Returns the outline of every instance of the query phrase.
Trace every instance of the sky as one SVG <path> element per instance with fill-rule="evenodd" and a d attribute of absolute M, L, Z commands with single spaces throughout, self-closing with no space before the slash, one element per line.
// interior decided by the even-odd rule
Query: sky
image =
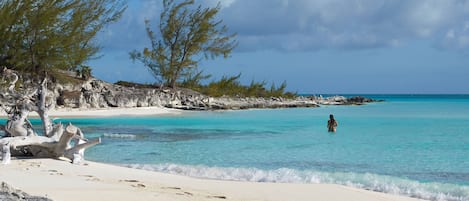
<path fill-rule="evenodd" d="M 229 58 L 219 58 L 203 61 L 199 65 L 200 70 L 213 75 L 209 81 L 241 73 L 243 83 L 250 84 L 252 80 L 278 84 L 286 81 L 288 91 L 312 94 L 469 94 L 469 0 L 225 0 L 220 0 L 221 8 L 217 16 L 228 28 L 230 33 L 236 33 L 238 45 Z M 95 77 L 110 82 L 121 80 L 143 83 L 152 83 L 156 81 L 146 67 L 138 61 L 134 62 L 129 58 L 129 52 L 151 46 L 146 35 L 144 23 L 145 19 L 157 24 L 161 8 L 161 0 L 129 0 L 127 9 L 120 21 L 105 28 L 97 37 L 97 42 L 102 46 L 101 57 L 90 62 Z M 196 0 L 196 4 L 206 7 L 217 6 L 218 0 Z M 152 29 L 157 31 L 156 25 Z"/>

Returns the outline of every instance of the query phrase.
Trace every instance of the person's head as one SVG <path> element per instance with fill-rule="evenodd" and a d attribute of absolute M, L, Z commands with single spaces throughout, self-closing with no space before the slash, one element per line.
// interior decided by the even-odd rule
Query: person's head
<path fill-rule="evenodd" d="M 333 114 L 330 114 L 330 119 L 333 120 L 334 118 Z"/>

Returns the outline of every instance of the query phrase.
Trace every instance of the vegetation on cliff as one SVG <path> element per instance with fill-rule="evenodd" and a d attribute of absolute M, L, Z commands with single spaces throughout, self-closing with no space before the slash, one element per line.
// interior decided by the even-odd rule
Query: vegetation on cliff
<path fill-rule="evenodd" d="M 206 95 L 214 97 L 228 96 L 233 97 L 266 97 L 264 98 L 276 97 L 293 98 L 297 94 L 285 91 L 286 85 L 286 81 L 277 87 L 273 82 L 270 87 L 267 86 L 267 82 L 263 81 L 264 82 L 251 81 L 250 85 L 243 85 L 240 81 L 241 74 L 234 76 L 223 76 L 220 80 L 211 82 L 205 85 L 198 83 L 183 82 L 181 86 L 189 88 L 198 91 Z"/>
<path fill-rule="evenodd" d="M 284 82 L 280 85 L 276 86 L 273 82 L 270 87 L 267 87 L 267 82 L 257 82 L 253 80 L 249 85 L 243 85 L 240 81 L 241 74 L 237 74 L 239 75 L 229 77 L 224 75 L 220 80 L 211 82 L 207 84 L 202 84 L 199 82 L 182 82 L 179 87 L 196 91 L 207 96 L 214 97 L 220 97 L 224 96 L 233 97 L 259 97 L 268 98 L 273 97 L 294 98 L 298 94 L 285 91 L 286 86 L 286 82 Z M 163 85 L 149 84 L 144 84 L 136 83 L 125 81 L 119 81 L 114 84 L 127 87 L 142 88 L 161 88 Z"/>

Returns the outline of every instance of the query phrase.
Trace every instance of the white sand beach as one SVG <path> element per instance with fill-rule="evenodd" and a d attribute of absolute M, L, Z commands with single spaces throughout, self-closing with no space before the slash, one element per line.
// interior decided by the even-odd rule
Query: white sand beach
<path fill-rule="evenodd" d="M 212 180 L 193 178 L 111 165 L 92 162 L 88 162 L 84 165 L 74 165 L 65 161 L 50 159 L 14 159 L 11 164 L 0 166 L 0 181 L 3 181 L 32 195 L 48 197 L 56 201 L 126 201 L 130 200 L 149 201 L 180 201 L 191 200 L 198 201 L 205 200 L 209 201 L 220 200 L 245 200 L 284 201 L 288 200 L 303 201 L 317 200 L 340 201 L 346 200 L 367 201 L 412 201 L 417 199 L 358 189 L 332 184 L 297 184 L 275 183 L 260 183 Z"/>
<path fill-rule="evenodd" d="M 146 116 L 177 115 L 186 112 L 181 110 L 161 107 L 155 107 L 146 107 L 124 108 L 104 108 L 94 109 L 72 108 L 62 108 L 50 110 L 48 114 L 52 118 L 63 118 L 67 117 L 71 118 L 90 117 L 98 117 L 121 116 Z M 28 115 L 32 118 L 38 117 L 38 113 L 33 112 Z M 0 111 L 0 117 L 6 117 L 6 113 L 4 111 Z"/>
<path fill-rule="evenodd" d="M 151 116 L 160 115 L 158 116 L 165 115 L 177 115 L 186 112 L 181 110 L 161 107 L 137 107 L 133 108 L 112 108 L 94 109 L 72 108 L 73 109 L 67 108 L 62 108 L 56 109 L 49 111 L 49 116 L 52 118 L 69 117 L 73 118 L 86 117 L 98 117 L 121 116 Z M 37 117 L 37 113 L 31 113 L 30 116 L 33 117 Z M 2 115 L 6 115 L 3 112 Z"/>

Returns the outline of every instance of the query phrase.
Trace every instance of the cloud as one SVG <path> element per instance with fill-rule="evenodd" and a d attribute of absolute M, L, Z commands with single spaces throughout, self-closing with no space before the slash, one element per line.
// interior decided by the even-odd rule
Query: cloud
<path fill-rule="evenodd" d="M 437 47 L 444 48 L 449 49 L 449 48 L 453 49 L 464 50 L 469 49 L 469 21 L 464 22 L 461 26 L 453 28 L 448 30 L 445 35 L 444 40 L 439 43 Z"/>
<path fill-rule="evenodd" d="M 431 40 L 435 45 L 446 40 L 444 33 L 451 29 L 456 30 L 453 34 L 459 34 L 459 42 L 446 43 L 445 48 L 466 47 L 465 40 L 467 36 L 461 29 L 469 15 L 468 9 L 469 1 L 447 0 L 443 1 L 437 0 L 356 0 L 352 1 L 336 0 L 297 0 L 293 1 L 283 0 L 269 0 L 243 1 L 239 0 L 233 2 L 221 11 L 222 18 L 229 28 L 238 33 L 238 39 L 240 43 L 240 48 L 244 51 L 252 51 L 261 49 L 294 50 L 299 51 L 329 48 L 345 49 L 386 47 L 398 45 L 414 40 Z"/>
<path fill-rule="evenodd" d="M 239 43 L 238 51 L 255 51 L 268 50 L 291 51 L 309 51 L 323 49 L 363 49 L 398 46 L 417 40 L 429 40 L 437 47 L 447 49 L 469 49 L 469 0 L 321 0 L 220 0 L 221 11 L 218 16 L 231 32 L 236 32 Z M 129 1 L 129 7 L 121 21 L 107 28 L 99 37 L 99 41 L 105 48 L 114 49 L 124 49 L 128 51 L 148 46 L 149 42 L 145 32 L 144 20 L 149 19 L 156 24 L 161 10 L 161 0 L 144 0 L 142 1 Z M 216 6 L 219 0 L 202 0 L 195 3 L 201 2 L 206 6 Z"/>
<path fill-rule="evenodd" d="M 159 19 L 159 15 L 161 11 L 161 4 L 159 1 L 149 0 L 142 0 L 140 1 L 129 1 L 127 9 L 119 21 L 106 27 L 98 36 L 98 41 L 105 50 L 120 51 L 124 51 L 129 52 L 135 49 L 140 49 L 146 46 L 149 46 L 150 41 L 149 40 L 145 28 L 145 20 L 150 20 L 154 25 Z"/>

